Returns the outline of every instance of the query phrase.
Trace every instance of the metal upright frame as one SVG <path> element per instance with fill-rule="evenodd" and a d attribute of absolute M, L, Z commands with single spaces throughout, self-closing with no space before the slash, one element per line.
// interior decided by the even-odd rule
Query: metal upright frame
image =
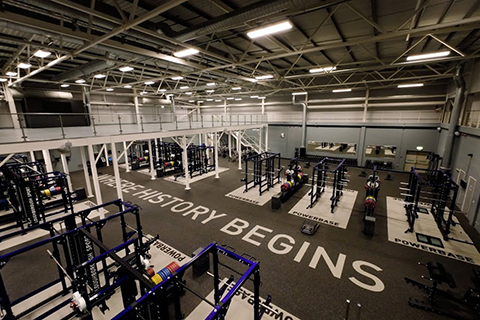
<path fill-rule="evenodd" d="M 245 184 L 244 192 L 245 192 L 259 185 L 259 194 L 260 196 L 271 188 L 276 184 L 281 182 L 280 175 L 282 170 L 281 167 L 281 157 L 280 153 L 263 152 L 246 158 L 245 161 L 245 176 L 242 180 Z M 253 162 L 253 179 L 248 178 L 252 175 L 249 172 L 249 162 Z M 241 161 L 240 157 L 238 161 Z"/>

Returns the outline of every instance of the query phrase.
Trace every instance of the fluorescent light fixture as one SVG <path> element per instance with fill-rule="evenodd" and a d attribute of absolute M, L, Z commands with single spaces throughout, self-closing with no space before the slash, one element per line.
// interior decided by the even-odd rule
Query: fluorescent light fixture
<path fill-rule="evenodd" d="M 188 95 L 192 95 L 194 93 L 192 92 L 187 92 L 184 94 Z"/>
<path fill-rule="evenodd" d="M 241 101 L 243 99 L 241 98 L 236 98 L 233 100 L 237 101 Z"/>
<path fill-rule="evenodd" d="M 123 87 L 128 89 L 133 87 L 130 85 L 126 85 Z"/>
<path fill-rule="evenodd" d="M 19 63 L 17 66 L 18 68 L 23 69 L 27 69 L 31 67 L 32 65 L 28 63 Z"/>
<path fill-rule="evenodd" d="M 255 99 L 259 97 L 256 95 L 252 95 L 254 96 L 250 96 L 250 98 Z"/>
<path fill-rule="evenodd" d="M 247 33 L 247 36 L 253 39 L 259 37 L 276 33 L 293 28 L 289 21 L 284 21 L 279 23 L 268 26 L 255 30 L 251 31 Z"/>
<path fill-rule="evenodd" d="M 106 91 L 111 92 L 115 90 L 112 88 L 107 88 Z"/>
<path fill-rule="evenodd" d="M 185 89 L 189 89 L 189 86 L 181 86 L 180 89 L 184 90 Z"/>
<path fill-rule="evenodd" d="M 176 76 L 171 78 L 173 80 L 181 80 L 184 78 L 181 76 Z"/>
<path fill-rule="evenodd" d="M 422 146 L 418 146 L 415 148 L 419 151 L 421 151 L 425 148 Z"/>
<path fill-rule="evenodd" d="M 260 76 L 256 76 L 255 79 L 258 80 L 262 80 L 269 79 L 273 78 L 273 75 L 264 75 Z"/>
<path fill-rule="evenodd" d="M 139 93 L 142 95 L 145 95 L 149 92 L 143 91 Z"/>
<path fill-rule="evenodd" d="M 175 57 L 179 57 L 180 58 L 195 54 L 199 53 L 199 51 L 195 49 L 191 48 L 187 49 L 175 52 L 174 55 Z"/>
<path fill-rule="evenodd" d="M 210 86 L 214 86 L 217 84 L 214 82 L 210 82 L 212 83 L 208 83 L 205 85 Z"/>
<path fill-rule="evenodd" d="M 253 83 L 255 83 L 259 81 L 257 79 L 249 78 L 247 79 L 245 80 L 247 80 Z"/>
<path fill-rule="evenodd" d="M 336 89 L 334 90 L 331 91 L 335 93 L 344 92 L 350 92 L 353 90 L 351 89 Z"/>
<path fill-rule="evenodd" d="M 234 100 L 234 98 L 232 97 L 227 97 L 226 100 Z"/>
<path fill-rule="evenodd" d="M 9 80 L 5 78 L 0 78 L 0 82 L 5 82 Z"/>
<path fill-rule="evenodd" d="M 336 67 L 332 66 L 328 66 L 330 67 L 325 67 L 310 69 L 309 72 L 311 73 L 328 72 L 336 70 Z"/>
<path fill-rule="evenodd" d="M 193 103 L 196 101 L 194 100 L 188 100 L 188 102 Z"/>
<path fill-rule="evenodd" d="M 83 79 L 79 79 L 74 82 L 80 84 L 87 82 Z"/>
<path fill-rule="evenodd" d="M 216 102 L 221 102 L 222 100 L 221 99 L 217 99 L 217 100 L 214 101 Z"/>
<path fill-rule="evenodd" d="M 62 88 L 66 88 L 70 86 L 69 84 L 62 84 L 61 86 Z"/>
<path fill-rule="evenodd" d="M 41 50 L 37 50 L 33 55 L 40 58 L 45 58 L 51 55 L 51 52 Z"/>
<path fill-rule="evenodd" d="M 204 101 L 200 101 L 202 100 L 198 101 L 198 103 L 204 103 Z"/>
<path fill-rule="evenodd" d="M 399 88 L 404 88 L 417 87 L 421 87 L 425 85 L 422 83 L 413 83 L 411 84 L 403 84 L 396 86 Z"/>
<path fill-rule="evenodd" d="M 450 53 L 450 51 L 438 51 L 440 52 L 426 53 L 427 54 L 412 55 L 407 57 L 407 61 L 411 61 L 424 60 L 437 58 L 444 57 L 448 56 Z"/>
<path fill-rule="evenodd" d="M 243 88 L 239 87 L 232 87 L 232 90 L 240 90 Z"/>
<path fill-rule="evenodd" d="M 160 89 L 159 92 L 166 92 L 168 90 L 164 89 Z"/>
<path fill-rule="evenodd" d="M 259 96 L 258 99 L 262 99 L 263 100 L 267 98 L 264 96 Z"/>
<path fill-rule="evenodd" d="M 6 72 L 6 75 L 11 77 L 16 76 L 17 76 L 17 72 L 9 71 L 10 72 Z"/>
<path fill-rule="evenodd" d="M 155 83 L 154 81 L 147 81 L 143 83 L 146 85 L 151 85 Z"/>
<path fill-rule="evenodd" d="M 293 92 L 292 94 L 293 96 L 302 95 L 307 95 L 307 92 Z"/>
<path fill-rule="evenodd" d="M 94 78 L 99 79 L 105 78 L 107 76 L 103 74 L 98 74 L 94 76 Z"/>
<path fill-rule="evenodd" d="M 134 70 L 134 68 L 129 66 L 126 66 L 119 68 L 119 71 L 124 72 L 129 72 Z"/>
<path fill-rule="evenodd" d="M 206 99 L 206 101 L 213 101 L 213 99 Z"/>
<path fill-rule="evenodd" d="M 207 93 L 213 93 L 216 91 L 211 89 L 210 90 L 206 90 Z"/>

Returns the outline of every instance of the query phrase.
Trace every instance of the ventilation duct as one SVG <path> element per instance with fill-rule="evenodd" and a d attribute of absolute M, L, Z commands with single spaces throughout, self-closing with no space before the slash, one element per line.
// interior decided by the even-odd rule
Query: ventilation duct
<path fill-rule="evenodd" d="M 87 63 L 77 68 L 72 69 L 64 72 L 51 79 L 58 82 L 65 81 L 72 79 L 81 78 L 97 72 L 111 67 L 115 65 L 114 61 L 94 60 Z"/>
<path fill-rule="evenodd" d="M 34 91 L 30 90 L 26 91 L 22 90 L 16 90 L 15 88 L 11 88 L 12 95 L 14 99 L 22 99 L 27 97 L 30 98 L 38 98 L 59 99 L 63 99 L 72 100 L 74 95 L 70 92 L 62 91 Z"/>
<path fill-rule="evenodd" d="M 271 0 L 269 1 L 261 1 L 238 10 L 233 11 L 198 25 L 194 28 L 189 28 L 187 31 L 177 34 L 174 38 L 179 41 L 188 41 L 202 36 L 229 29 L 247 22 L 269 16 L 286 10 L 291 8 L 295 8 L 299 11 L 306 11 L 310 9 L 326 7 L 347 1 L 345 0 L 325 0 L 321 1 L 317 0 Z M 163 26 L 161 26 L 157 32 L 169 32 L 169 30 Z"/>

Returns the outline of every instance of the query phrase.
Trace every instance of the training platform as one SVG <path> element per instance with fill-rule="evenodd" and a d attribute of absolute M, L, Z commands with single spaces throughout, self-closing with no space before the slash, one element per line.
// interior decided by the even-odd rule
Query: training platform
<path fill-rule="evenodd" d="M 34 240 L 49 235 L 49 230 L 38 229 L 29 232 L 24 235 L 17 236 L 1 241 L 0 250 L 5 250 L 15 246 L 20 245 L 26 242 Z M 79 212 L 95 206 L 97 205 L 89 200 L 82 202 L 73 204 L 73 212 Z M 93 219 L 99 217 L 103 213 L 104 215 L 108 213 L 108 211 L 102 208 L 98 210 L 93 210 L 91 214 L 89 215 L 89 219 Z M 46 218 L 47 222 L 54 219 L 70 214 L 70 212 L 65 213 L 60 213 Z M 57 223 L 54 226 L 56 230 L 61 232 L 62 228 L 64 228 L 63 224 Z M 1 236 L 5 235 L 18 229 L 12 229 L 0 233 L 0 237 Z M 13 223 L 3 225 L 6 227 L 10 225 L 14 225 L 16 222 L 11 222 Z M 80 223 L 81 219 L 77 217 L 75 222 Z"/>
<path fill-rule="evenodd" d="M 343 189 L 343 194 L 334 210 L 333 215 L 331 212 L 331 203 L 330 198 L 332 194 L 332 189 L 330 186 L 326 186 L 326 191 L 321 196 L 313 207 L 314 208 L 306 209 L 310 204 L 310 197 L 307 192 L 288 213 L 294 215 L 301 217 L 303 219 L 308 219 L 339 228 L 346 229 L 355 203 L 358 192 L 353 190 Z"/>
<path fill-rule="evenodd" d="M 403 199 L 391 197 L 387 197 L 387 210 L 388 240 L 392 242 L 438 255 L 448 257 L 455 260 L 462 261 L 480 266 L 480 254 L 472 243 L 472 241 L 466 233 L 457 219 L 453 217 L 457 225 L 451 227 L 449 236 L 460 241 L 453 240 L 445 241 L 430 211 L 430 205 L 425 203 L 421 203 L 422 212 L 418 213 L 419 217 L 416 220 L 413 232 L 404 232 L 409 228 Z"/>
<path fill-rule="evenodd" d="M 252 189 L 247 192 L 244 192 L 245 189 L 244 185 L 225 195 L 227 197 L 242 201 L 260 206 L 264 205 L 271 200 L 272 196 L 278 193 L 281 184 L 278 184 L 269 190 L 262 193 L 260 196 L 257 188 Z"/>

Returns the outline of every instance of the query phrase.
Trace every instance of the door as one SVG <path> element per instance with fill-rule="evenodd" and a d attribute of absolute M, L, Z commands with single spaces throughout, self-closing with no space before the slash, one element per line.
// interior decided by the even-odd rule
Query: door
<path fill-rule="evenodd" d="M 455 181 L 458 186 L 459 184 L 458 196 L 457 194 L 456 204 L 458 207 L 462 207 L 463 205 L 463 204 L 465 193 L 464 189 L 460 186 L 460 181 L 465 179 L 465 171 L 457 168 L 456 170 L 458 173 Z"/>
<path fill-rule="evenodd" d="M 468 215 L 469 213 L 472 202 L 472 200 L 476 185 L 476 179 L 471 176 L 468 179 L 467 189 L 466 190 L 464 200 L 461 208 L 462 212 L 463 212 Z"/>

